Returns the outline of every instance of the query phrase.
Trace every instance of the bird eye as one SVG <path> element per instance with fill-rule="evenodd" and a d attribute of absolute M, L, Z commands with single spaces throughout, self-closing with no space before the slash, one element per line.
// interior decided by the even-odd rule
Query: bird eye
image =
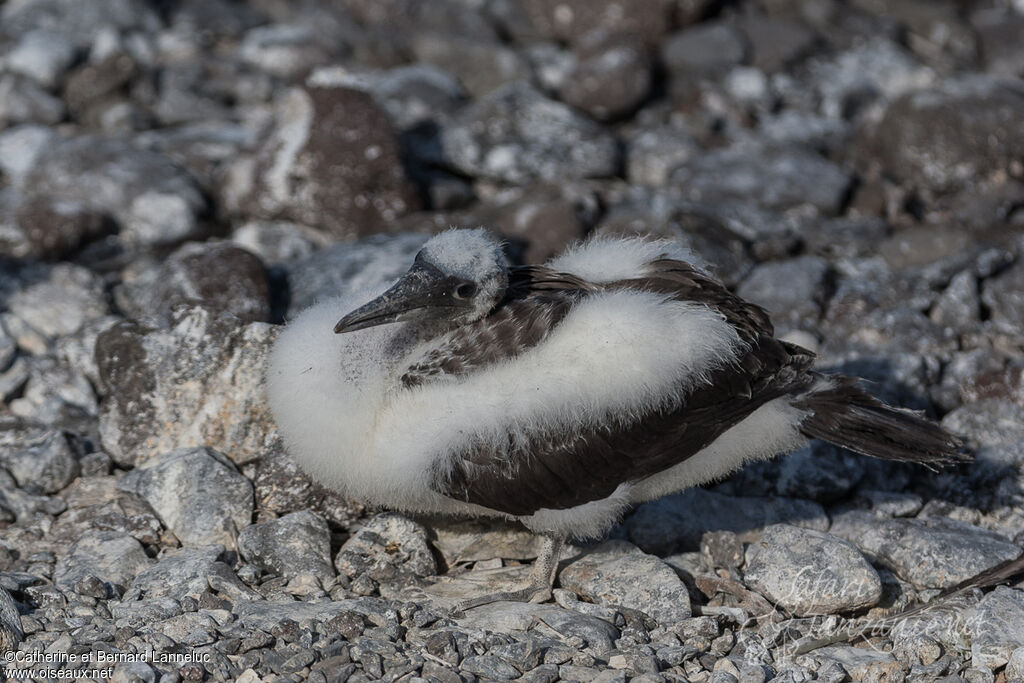
<path fill-rule="evenodd" d="M 468 299 L 475 295 L 478 287 L 473 283 L 464 283 L 457 286 L 454 292 L 455 297 L 459 299 Z"/>

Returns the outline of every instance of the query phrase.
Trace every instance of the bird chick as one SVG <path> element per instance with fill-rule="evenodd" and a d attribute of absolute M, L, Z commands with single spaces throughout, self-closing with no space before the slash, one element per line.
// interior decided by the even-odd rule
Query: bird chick
<path fill-rule="evenodd" d="M 527 587 L 466 602 L 463 608 L 499 599 L 538 600 L 550 598 L 559 548 L 566 538 L 597 538 L 615 524 L 628 506 L 722 478 L 745 463 L 793 450 L 814 437 L 874 457 L 936 465 L 961 460 L 956 439 L 913 412 L 885 406 L 859 388 L 852 378 L 815 373 L 812 352 L 775 338 L 766 311 L 737 297 L 697 265 L 694 255 L 677 243 L 639 238 L 597 238 L 581 243 L 543 265 L 510 266 L 498 240 L 484 229 L 446 231 L 427 241 L 407 273 L 388 289 L 321 303 L 300 314 L 281 334 L 272 352 L 267 379 L 270 406 L 290 454 L 313 478 L 346 496 L 401 511 L 514 518 L 545 539 Z"/>

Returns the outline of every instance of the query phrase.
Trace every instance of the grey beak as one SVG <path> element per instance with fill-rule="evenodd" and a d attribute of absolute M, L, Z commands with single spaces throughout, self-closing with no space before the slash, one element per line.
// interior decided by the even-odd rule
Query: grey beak
<path fill-rule="evenodd" d="M 345 333 L 375 326 L 414 318 L 425 309 L 433 309 L 458 305 L 451 297 L 454 280 L 431 265 L 417 262 L 398 282 L 377 298 L 344 316 L 334 327 L 334 333 Z"/>

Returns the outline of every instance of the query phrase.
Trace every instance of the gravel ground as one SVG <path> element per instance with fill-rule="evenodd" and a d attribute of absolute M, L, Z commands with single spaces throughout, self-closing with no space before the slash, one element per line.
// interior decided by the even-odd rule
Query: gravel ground
<path fill-rule="evenodd" d="M 0 650 L 45 681 L 90 666 L 119 681 L 686 681 L 721 683 L 776 681 L 1024 681 L 1024 582 L 941 600 L 940 591 L 1021 553 L 1024 531 L 1024 4 L 1019 0 L 334 0 L 0 0 Z M 263 402 L 261 365 L 282 321 L 319 297 L 395 278 L 433 230 L 482 224 L 500 231 L 523 261 L 542 260 L 584 234 L 645 231 L 687 242 L 733 288 L 772 311 L 780 334 L 819 353 L 821 367 L 863 376 L 888 401 L 926 411 L 969 442 L 977 461 L 942 473 L 859 457 L 819 443 L 721 482 L 639 506 L 604 541 L 566 554 L 553 604 L 485 606 L 452 618 L 427 584 L 447 572 L 454 587 L 518 577 L 536 553 L 530 536 L 516 528 L 379 514 L 320 489 L 287 460 Z M 943 606 L 893 623 L 886 616 L 929 601 Z"/>

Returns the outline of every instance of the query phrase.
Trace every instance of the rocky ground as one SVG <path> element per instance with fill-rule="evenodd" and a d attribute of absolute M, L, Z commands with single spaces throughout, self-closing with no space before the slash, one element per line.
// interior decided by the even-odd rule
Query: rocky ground
<path fill-rule="evenodd" d="M 1024 4 L 1017 0 L 433 0 L 249 0 L 0 0 L 0 649 L 18 652 L 15 669 L 112 668 L 115 681 L 241 680 L 636 681 L 1024 681 L 1024 583 L 940 601 L 940 590 L 1021 553 L 1024 534 Z M 818 352 L 821 367 L 862 375 L 886 400 L 927 411 L 968 441 L 977 461 L 943 473 L 862 458 L 820 444 L 741 472 L 726 482 L 639 506 L 604 543 L 567 553 L 553 604 L 479 607 L 453 619 L 421 587 L 440 572 L 464 582 L 514 578 L 535 554 L 531 538 L 516 528 L 377 515 L 316 487 L 284 456 L 262 398 L 261 368 L 279 323 L 317 298 L 396 277 L 432 230 L 480 223 L 501 231 L 520 260 L 544 259 L 583 234 L 643 231 L 688 242 L 736 291 L 773 311 L 780 334 Z M 887 615 L 931 601 L 945 606 L 894 622 Z"/>

